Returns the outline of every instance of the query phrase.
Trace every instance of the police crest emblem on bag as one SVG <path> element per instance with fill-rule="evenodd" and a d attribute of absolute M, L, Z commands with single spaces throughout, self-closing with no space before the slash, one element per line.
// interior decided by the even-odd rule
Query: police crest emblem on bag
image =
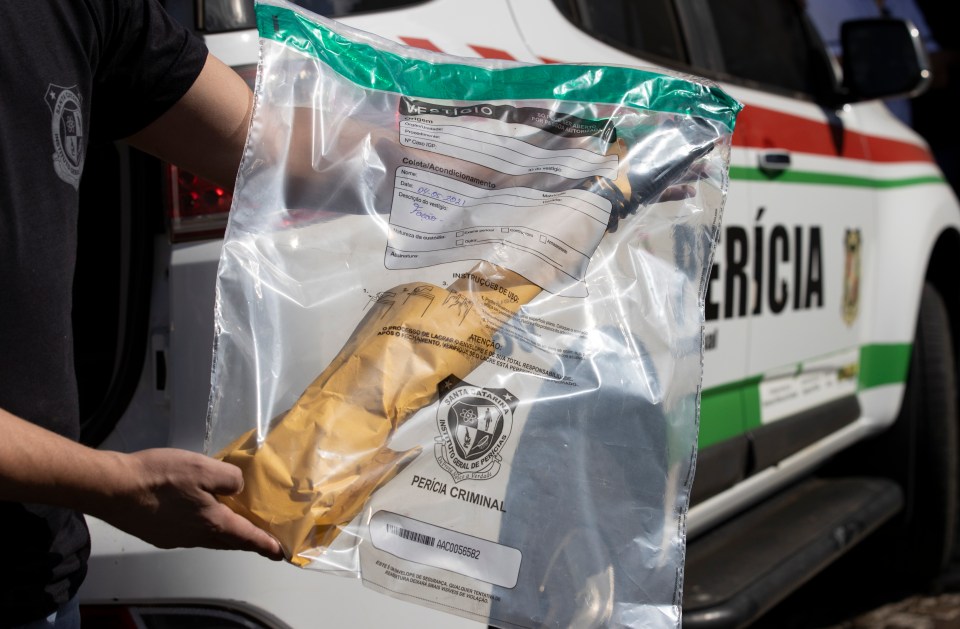
<path fill-rule="evenodd" d="M 517 399 L 507 389 L 494 389 L 475 386 L 451 376 L 441 382 L 438 386 L 440 398 L 437 419 L 440 436 L 436 437 L 435 454 L 438 464 L 453 477 L 454 483 L 469 479 L 484 480 L 494 477 L 500 470 L 502 458 L 499 454 L 510 436 Z"/>
<path fill-rule="evenodd" d="M 65 87 L 49 84 L 45 100 L 52 113 L 51 126 L 52 139 L 54 147 L 53 160 L 54 170 L 62 180 L 78 189 L 83 167 L 85 152 L 81 99 L 76 86 Z"/>

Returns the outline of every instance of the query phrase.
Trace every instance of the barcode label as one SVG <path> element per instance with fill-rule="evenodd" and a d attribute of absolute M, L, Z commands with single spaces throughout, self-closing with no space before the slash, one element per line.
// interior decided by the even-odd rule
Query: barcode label
<path fill-rule="evenodd" d="M 392 524 L 386 524 L 386 528 L 387 532 L 407 540 L 412 541 L 429 546 L 435 546 L 436 539 L 435 537 L 423 534 Z"/>
<path fill-rule="evenodd" d="M 450 571 L 485 582 L 512 589 L 516 585 L 522 556 L 519 550 L 511 547 L 387 511 L 378 511 L 372 517 L 369 525 L 370 539 L 374 548 L 406 560 Z"/>

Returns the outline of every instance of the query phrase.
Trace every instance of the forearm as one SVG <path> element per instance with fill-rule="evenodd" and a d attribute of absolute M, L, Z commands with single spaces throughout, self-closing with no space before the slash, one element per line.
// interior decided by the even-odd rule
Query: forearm
<path fill-rule="evenodd" d="M 216 501 L 215 495 L 231 495 L 243 488 L 240 469 L 198 453 L 170 448 L 153 449 L 129 454 L 92 449 L 36 426 L 0 409 L 0 429 L 5 438 L 0 440 L 0 500 L 48 504 L 70 508 L 95 516 L 162 548 L 203 546 L 208 548 L 249 550 L 273 559 L 283 558 L 277 541 Z"/>
<path fill-rule="evenodd" d="M 129 457 L 120 453 L 95 450 L 32 424 L 0 409 L 0 430 L 4 436 L 0 443 L 0 499 L 14 501 L 51 504 L 75 509 L 95 515 L 101 514 L 105 504 L 118 494 L 129 490 L 124 486 L 134 482 Z"/>

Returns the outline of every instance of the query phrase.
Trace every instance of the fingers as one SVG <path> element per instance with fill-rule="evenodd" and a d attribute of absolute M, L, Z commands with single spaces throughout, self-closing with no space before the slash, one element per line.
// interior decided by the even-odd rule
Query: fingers
<path fill-rule="evenodd" d="M 233 495 L 238 493 L 242 490 L 244 482 L 241 470 L 234 465 L 204 456 L 206 460 L 203 489 L 213 494 L 220 495 Z"/>
<path fill-rule="evenodd" d="M 284 559 L 284 554 L 278 541 L 216 499 L 216 495 L 227 496 L 239 493 L 245 484 L 239 467 L 198 453 L 175 449 L 165 448 L 142 451 L 132 454 L 141 472 L 150 478 L 135 485 L 147 488 L 127 502 L 127 508 L 117 510 L 107 521 L 161 548 L 190 547 L 205 547 L 215 549 L 252 551 L 274 560 Z M 150 505 L 147 510 L 141 509 L 142 505 Z"/>
<path fill-rule="evenodd" d="M 276 539 L 241 516 L 235 513 L 222 503 L 216 503 L 212 508 L 211 516 L 217 528 L 226 539 L 232 539 L 231 548 L 255 552 L 273 560 L 280 560 L 284 558 L 283 550 Z M 237 466 L 207 457 L 208 472 L 205 489 L 212 494 L 228 496 L 237 494 L 242 490 L 244 482 L 241 470 Z"/>
<path fill-rule="evenodd" d="M 281 560 L 285 557 L 282 548 L 277 540 L 242 517 L 238 515 L 222 504 L 217 503 L 213 509 L 211 517 L 219 532 L 219 537 L 227 543 L 228 549 L 251 551 L 273 560 Z"/>

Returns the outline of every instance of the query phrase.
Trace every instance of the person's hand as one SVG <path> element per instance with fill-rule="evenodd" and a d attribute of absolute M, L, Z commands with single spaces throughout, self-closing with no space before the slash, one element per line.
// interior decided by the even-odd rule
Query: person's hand
<path fill-rule="evenodd" d="M 283 559 L 283 553 L 277 540 L 219 502 L 214 495 L 231 495 L 240 491 L 243 485 L 242 475 L 237 467 L 194 452 L 166 448 L 148 450 L 120 456 L 129 475 L 115 496 L 104 502 L 102 512 L 94 514 L 115 526 L 161 548 L 196 547 L 253 551 L 274 560 Z"/>
<path fill-rule="evenodd" d="M 283 559 L 282 549 L 275 539 L 218 501 L 215 495 L 231 495 L 240 491 L 243 484 L 242 474 L 237 467 L 194 452 L 175 449 L 151 449 L 132 454 L 93 449 L 28 422 L 4 410 L 0 410 L 0 480 L 0 500 L 46 504 L 70 508 L 99 518 L 154 545 L 164 548 L 201 546 L 216 549 L 237 549 L 253 551 L 272 559 Z"/>

